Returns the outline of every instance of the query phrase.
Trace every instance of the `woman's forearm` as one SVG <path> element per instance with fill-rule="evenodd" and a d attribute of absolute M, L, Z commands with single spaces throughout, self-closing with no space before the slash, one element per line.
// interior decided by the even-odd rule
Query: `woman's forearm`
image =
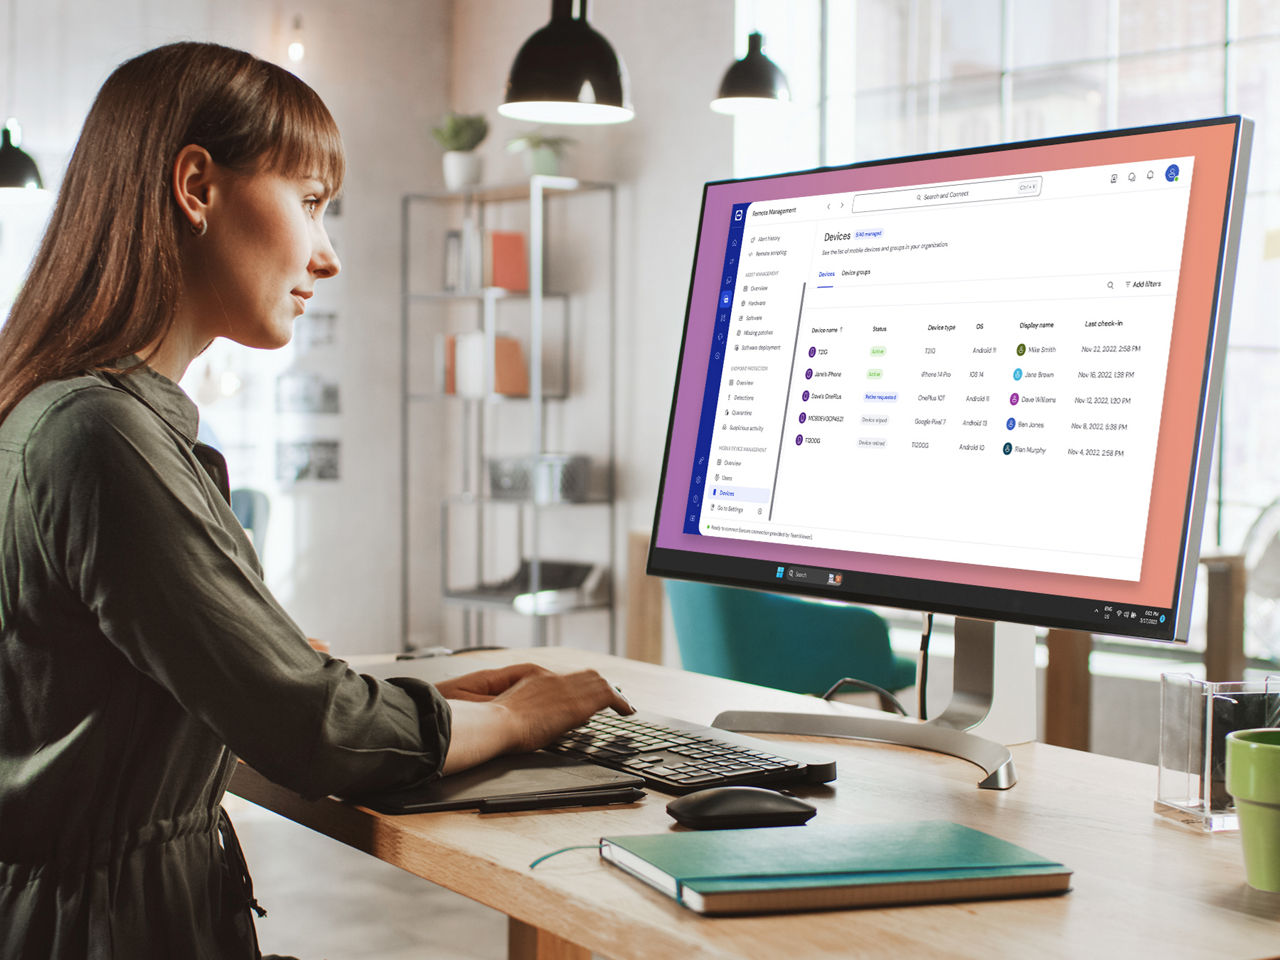
<path fill-rule="evenodd" d="M 467 769 L 511 750 L 515 740 L 509 712 L 504 705 L 491 701 L 451 700 L 449 704 L 453 713 L 451 737 L 442 772 L 446 775 Z"/>

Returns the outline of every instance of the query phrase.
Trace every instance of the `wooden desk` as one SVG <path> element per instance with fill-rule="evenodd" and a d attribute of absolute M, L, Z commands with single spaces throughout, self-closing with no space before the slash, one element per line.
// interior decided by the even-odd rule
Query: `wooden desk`
<path fill-rule="evenodd" d="M 481 816 L 466 812 L 387 817 L 331 800 L 307 802 L 243 768 L 231 786 L 240 796 L 511 916 L 511 955 L 576 958 L 591 950 L 610 958 L 674 958 L 969 957 L 1258 957 L 1280 955 L 1280 896 L 1257 892 L 1245 885 L 1238 835 L 1202 835 L 1158 818 L 1151 810 L 1157 782 L 1154 767 L 1038 744 L 1013 747 L 1020 782 L 1009 791 L 979 791 L 980 770 L 961 760 L 886 745 L 824 741 L 820 748 L 838 759 L 841 777 L 831 786 L 800 791 L 818 805 L 822 820 L 857 822 L 946 819 L 979 828 L 1053 858 L 1074 869 L 1073 891 L 1064 897 L 738 918 L 702 918 L 600 860 L 591 849 L 566 852 L 530 871 L 529 862 L 560 847 L 594 843 L 600 836 L 660 832 L 673 826 L 663 807 L 669 798 L 656 792 L 632 807 L 539 811 Z M 589 664 L 621 686 L 637 706 L 706 723 L 726 708 L 798 709 L 823 707 L 809 698 L 576 650 L 545 648 L 465 654 L 477 666 L 532 659 L 559 670 Z"/>

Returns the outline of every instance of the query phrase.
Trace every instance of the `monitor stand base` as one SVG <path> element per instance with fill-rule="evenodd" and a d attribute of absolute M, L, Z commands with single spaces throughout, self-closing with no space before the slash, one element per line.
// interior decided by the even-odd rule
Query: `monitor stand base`
<path fill-rule="evenodd" d="M 947 754 L 973 762 L 987 773 L 978 786 L 984 789 L 1008 789 L 1018 781 L 1008 747 L 988 737 L 998 736 L 1005 742 L 1022 742 L 1035 737 L 1034 627 L 956 618 L 953 696 L 944 713 L 922 724 L 903 719 L 864 718 L 838 714 L 726 711 L 717 716 L 712 726 L 743 733 L 769 733 L 874 740 Z M 973 733 L 977 729 L 988 736 Z"/>

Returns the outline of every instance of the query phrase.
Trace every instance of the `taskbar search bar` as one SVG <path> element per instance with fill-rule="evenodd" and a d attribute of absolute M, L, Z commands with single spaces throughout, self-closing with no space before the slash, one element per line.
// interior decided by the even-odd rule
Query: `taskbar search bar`
<path fill-rule="evenodd" d="M 908 208 L 922 208 L 948 204 L 1039 197 L 1042 185 L 1042 176 L 1025 177 L 940 185 L 930 185 L 913 188 L 858 194 L 853 197 L 853 209 L 856 213 Z"/>

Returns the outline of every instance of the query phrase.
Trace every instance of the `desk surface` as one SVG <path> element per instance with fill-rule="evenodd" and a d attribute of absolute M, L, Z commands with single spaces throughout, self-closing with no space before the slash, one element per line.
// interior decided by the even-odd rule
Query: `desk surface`
<path fill-rule="evenodd" d="M 638 805 L 590 810 L 573 809 L 486 815 L 456 812 L 389 817 L 331 800 L 307 802 L 242 767 L 231 787 L 239 795 L 528 924 L 611 958 L 759 957 L 946 956 L 967 957 L 1195 956 L 1256 957 L 1280 955 L 1280 898 L 1246 886 L 1237 834 L 1204 835 L 1159 818 L 1151 810 L 1157 781 L 1154 767 L 1035 743 L 1012 748 L 1020 782 L 1008 792 L 977 790 L 981 772 L 966 761 L 893 746 L 851 741 L 822 741 L 822 750 L 839 760 L 839 779 L 830 785 L 795 791 L 818 805 L 820 820 L 857 822 L 946 819 L 984 830 L 1064 863 L 1075 871 L 1072 892 L 1063 897 L 738 918 L 702 918 L 604 862 L 591 850 L 569 851 L 529 870 L 531 860 L 561 847 L 594 843 L 600 836 L 661 832 L 674 827 L 664 808 L 669 798 L 653 791 Z M 802 697 L 579 650 L 546 648 L 465 654 L 477 667 L 531 659 L 558 670 L 591 665 L 621 687 L 642 708 L 707 723 L 723 709 L 812 709 L 823 704 Z"/>

